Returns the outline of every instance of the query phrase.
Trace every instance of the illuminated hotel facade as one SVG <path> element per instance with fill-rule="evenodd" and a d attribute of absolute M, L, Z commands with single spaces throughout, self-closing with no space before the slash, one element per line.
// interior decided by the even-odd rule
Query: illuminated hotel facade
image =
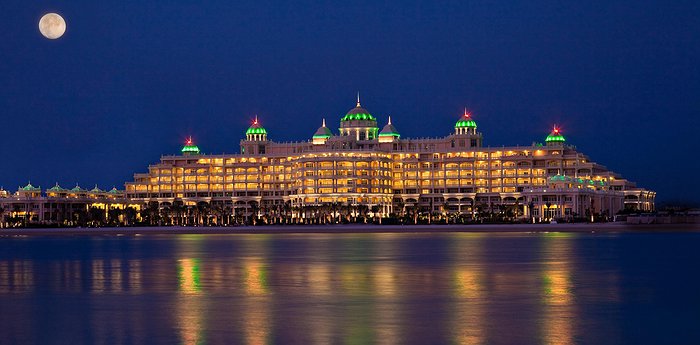
<path fill-rule="evenodd" d="M 16 226 L 32 224 L 67 226 L 86 225 L 90 222 L 99 222 L 103 224 L 122 225 L 133 224 L 142 205 L 136 203 L 132 203 L 125 198 L 124 191 L 113 188 L 107 192 L 95 186 L 92 190 L 83 189 L 78 185 L 71 189 L 61 187 L 58 183 L 54 186 L 45 190 L 28 183 L 25 187 L 20 187 L 13 194 L 0 188 L 0 228 L 8 226 Z M 126 209 L 133 210 L 133 219 L 130 223 L 126 216 Z"/>
<path fill-rule="evenodd" d="M 337 213 L 343 207 L 362 209 L 377 217 L 422 212 L 433 214 L 473 217 L 480 212 L 511 212 L 514 218 L 540 219 L 610 216 L 625 208 L 653 212 L 655 193 L 641 188 L 577 151 L 556 128 L 546 138 L 544 144 L 506 147 L 483 147 L 483 134 L 478 132 L 476 122 L 466 110 L 455 124 L 453 133 L 445 137 L 420 139 L 402 138 L 391 120 L 380 130 L 375 117 L 362 107 L 358 98 L 357 104 L 341 118 L 339 132 L 335 134 L 323 123 L 308 141 L 284 143 L 269 140 L 267 131 L 256 118 L 240 142 L 240 154 L 203 155 L 190 138 L 182 149 L 182 154 L 162 156 L 160 162 L 149 166 L 148 172 L 135 174 L 133 182 L 126 183 L 126 196 L 129 200 L 168 206 L 178 202 L 188 206 L 201 203 L 258 217 L 265 215 L 307 218 L 314 209 L 324 208 L 325 212 Z"/>

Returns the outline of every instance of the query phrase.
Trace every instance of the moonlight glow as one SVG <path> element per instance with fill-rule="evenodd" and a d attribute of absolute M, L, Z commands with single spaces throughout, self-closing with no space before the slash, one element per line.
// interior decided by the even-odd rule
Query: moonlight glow
<path fill-rule="evenodd" d="M 65 33 L 66 29 L 66 23 L 64 19 L 59 15 L 55 13 L 47 13 L 40 19 L 39 24 L 39 29 L 42 35 L 50 39 L 58 39 Z"/>

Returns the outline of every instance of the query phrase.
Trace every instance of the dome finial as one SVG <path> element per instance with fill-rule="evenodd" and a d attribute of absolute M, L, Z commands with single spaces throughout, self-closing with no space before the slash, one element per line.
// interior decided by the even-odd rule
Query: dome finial
<path fill-rule="evenodd" d="M 254 120 L 254 124 L 258 124 L 258 117 L 256 113 Z"/>
<path fill-rule="evenodd" d="M 360 93 L 358 90 L 357 95 L 357 102 L 356 106 L 358 107 L 361 107 L 360 100 Z"/>
<path fill-rule="evenodd" d="M 326 127 L 325 117 L 324 119 L 323 117 L 322 122 L 322 127 Z"/>
<path fill-rule="evenodd" d="M 392 124 L 391 121 L 391 117 L 389 114 L 388 119 L 388 124 L 391 125 Z"/>

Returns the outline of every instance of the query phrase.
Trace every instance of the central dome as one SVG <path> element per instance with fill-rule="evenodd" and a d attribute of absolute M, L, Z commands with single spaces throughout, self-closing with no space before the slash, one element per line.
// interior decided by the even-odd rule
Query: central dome
<path fill-rule="evenodd" d="M 365 121 L 376 121 L 376 118 L 371 115 L 365 108 L 361 107 L 359 96 L 359 92 L 358 95 L 356 107 L 349 110 L 344 117 L 341 118 L 341 122 L 348 121 L 358 120 Z"/>
<path fill-rule="evenodd" d="M 341 121 L 364 120 L 376 121 L 376 117 L 375 119 L 366 109 L 362 107 L 358 104 L 356 107 L 348 111 L 346 115 L 342 118 L 341 117 Z"/>

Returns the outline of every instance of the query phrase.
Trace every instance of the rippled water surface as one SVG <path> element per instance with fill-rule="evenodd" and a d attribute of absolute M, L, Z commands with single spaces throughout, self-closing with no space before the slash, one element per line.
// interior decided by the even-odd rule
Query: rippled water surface
<path fill-rule="evenodd" d="M 135 237 L 100 236 L 0 238 L 0 344 L 486 344 L 700 344 L 700 233 L 639 234 L 421 233 L 409 234 L 152 235 Z"/>

